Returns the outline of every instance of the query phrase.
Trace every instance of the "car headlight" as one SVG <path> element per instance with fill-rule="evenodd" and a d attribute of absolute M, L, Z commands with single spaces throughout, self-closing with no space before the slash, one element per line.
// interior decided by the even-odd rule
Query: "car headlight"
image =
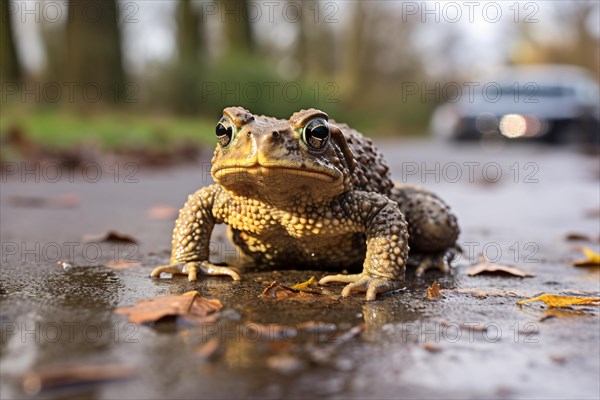
<path fill-rule="evenodd" d="M 499 125 L 499 129 L 502 134 L 508 138 L 529 137 L 538 136 L 544 134 L 546 130 L 545 128 L 546 124 L 538 118 L 530 115 L 512 114 L 505 114 L 500 120 Z"/>

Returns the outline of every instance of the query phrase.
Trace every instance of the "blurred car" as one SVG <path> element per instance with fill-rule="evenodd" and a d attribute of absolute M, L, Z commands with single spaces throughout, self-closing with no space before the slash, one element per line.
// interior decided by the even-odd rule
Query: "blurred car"
<path fill-rule="evenodd" d="M 535 65 L 506 68 L 491 78 L 472 83 L 460 95 L 437 108 L 432 116 L 431 125 L 434 135 L 444 138 L 460 140 L 477 139 L 488 137 L 503 137 L 513 139 L 537 139 L 552 143 L 583 142 L 600 143 L 600 87 L 591 73 L 580 67 L 564 65 Z"/>

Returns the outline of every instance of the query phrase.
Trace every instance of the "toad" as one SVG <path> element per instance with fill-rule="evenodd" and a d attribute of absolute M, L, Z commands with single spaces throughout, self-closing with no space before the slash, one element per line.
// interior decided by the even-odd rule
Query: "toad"
<path fill-rule="evenodd" d="M 417 276 L 433 266 L 445 272 L 449 270 L 447 256 L 455 246 L 459 231 L 457 220 L 449 208 L 438 196 L 424 189 L 409 185 L 394 185 L 384 159 L 371 140 L 347 125 L 330 120 L 326 113 L 315 109 L 301 110 L 287 120 L 255 115 L 240 107 L 225 108 L 215 130 L 217 143 L 212 160 L 211 174 L 215 183 L 191 194 L 180 212 L 174 228 L 170 265 L 155 267 L 150 276 L 159 277 L 161 273 L 184 274 L 193 282 L 200 275 L 227 275 L 237 281 L 241 277 L 233 268 L 211 264 L 209 257 L 210 238 L 215 224 L 227 224 L 229 237 L 244 258 L 254 266 L 275 268 L 283 266 L 303 269 L 358 270 L 351 274 L 336 274 L 323 277 L 318 284 L 346 283 L 341 296 L 348 296 L 354 292 L 366 292 L 366 300 L 374 300 L 378 294 L 402 288 L 407 264 L 415 264 Z"/>

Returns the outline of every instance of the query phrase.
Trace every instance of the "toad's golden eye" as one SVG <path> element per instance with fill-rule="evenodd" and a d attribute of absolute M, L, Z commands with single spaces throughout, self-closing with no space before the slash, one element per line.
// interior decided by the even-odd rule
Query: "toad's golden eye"
<path fill-rule="evenodd" d="M 216 130 L 215 130 L 218 142 L 221 147 L 227 147 L 231 143 L 234 134 L 234 130 L 231 124 L 224 118 L 217 123 Z"/>
<path fill-rule="evenodd" d="M 308 123 L 304 128 L 302 134 L 302 139 L 310 149 L 315 150 L 323 150 L 326 146 L 330 138 L 330 131 L 328 123 L 325 119 L 319 118 L 315 118 Z"/>

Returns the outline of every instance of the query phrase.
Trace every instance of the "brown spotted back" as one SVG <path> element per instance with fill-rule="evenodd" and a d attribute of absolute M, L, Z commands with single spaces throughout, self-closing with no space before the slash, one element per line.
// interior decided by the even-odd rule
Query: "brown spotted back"
<path fill-rule="evenodd" d="M 394 186 L 390 176 L 389 169 L 383 158 L 383 156 L 373 144 L 372 140 L 343 123 L 337 123 L 332 120 L 330 122 L 341 129 L 348 144 L 354 155 L 356 163 L 356 167 L 353 173 L 353 185 L 355 189 L 370 192 L 375 192 L 387 195 L 391 192 L 392 187 Z"/>

